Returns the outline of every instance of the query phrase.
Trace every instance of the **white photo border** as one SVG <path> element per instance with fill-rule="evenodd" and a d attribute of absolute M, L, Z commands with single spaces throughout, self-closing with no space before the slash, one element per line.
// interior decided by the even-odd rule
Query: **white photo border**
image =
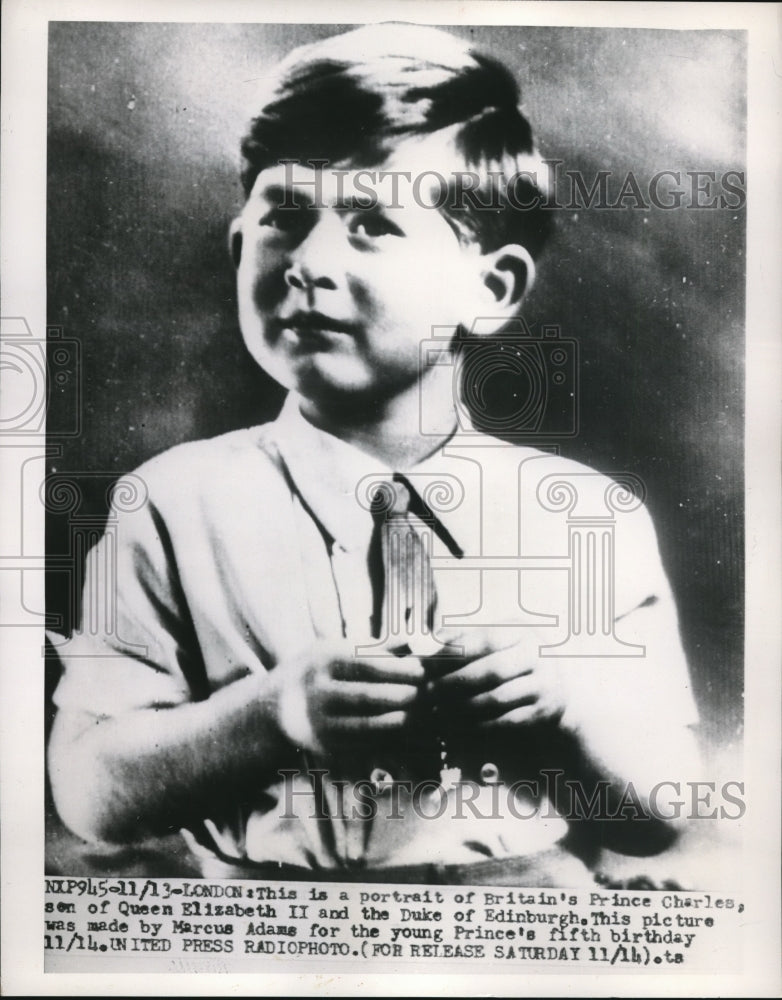
<path fill-rule="evenodd" d="M 3 7 L 2 155 L 2 317 L 23 316 L 34 331 L 46 331 L 45 291 L 47 56 L 48 20 L 352 23 L 400 19 L 442 25 L 475 23 L 746 30 L 748 39 L 748 195 L 746 460 L 747 574 L 746 597 L 746 833 L 744 886 L 754 914 L 744 940 L 746 969 L 742 976 L 711 977 L 679 975 L 665 979 L 664 991 L 681 996 L 776 996 L 780 989 L 780 811 L 780 627 L 780 332 L 782 325 L 779 228 L 782 218 L 779 78 L 782 74 L 778 5 L 718 3 L 551 3 L 402 0 L 393 3 L 335 0 L 327 5 L 274 2 L 155 0 L 7 0 Z M 20 627 L 0 633 L 0 703 L 2 707 L 2 975 L 6 995 L 372 995 L 486 995 L 538 995 L 653 996 L 663 985 L 655 976 L 493 974 L 488 987 L 485 976 L 358 975 L 245 975 L 225 974 L 63 975 L 43 972 L 42 909 L 44 874 L 43 776 L 44 772 L 42 631 Z M 17 528 L 18 493 L 13 490 L 24 448 L 1 448 L 0 479 L 4 484 L 0 520 L 6 540 Z M 31 575 L 29 597 L 34 606 L 43 606 L 43 574 Z"/>

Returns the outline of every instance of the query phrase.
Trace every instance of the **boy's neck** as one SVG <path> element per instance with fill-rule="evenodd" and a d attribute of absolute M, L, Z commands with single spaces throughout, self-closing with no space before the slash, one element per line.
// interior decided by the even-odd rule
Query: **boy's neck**
<path fill-rule="evenodd" d="M 421 422 L 420 388 L 417 384 L 412 392 L 401 394 L 381 403 L 350 405 L 324 405 L 302 398 L 301 411 L 304 417 L 317 427 L 375 457 L 395 471 L 410 469 L 434 452 L 452 436 L 457 426 L 457 418 L 452 386 L 450 379 L 440 392 L 434 391 L 427 392 L 427 433 L 422 435 Z"/>

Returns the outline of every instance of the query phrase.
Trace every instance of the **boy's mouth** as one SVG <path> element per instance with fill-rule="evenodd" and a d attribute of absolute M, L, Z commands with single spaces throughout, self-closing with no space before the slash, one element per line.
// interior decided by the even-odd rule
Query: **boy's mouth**
<path fill-rule="evenodd" d="M 335 319 L 317 311 L 298 311 L 287 317 L 281 317 L 277 322 L 283 336 L 293 337 L 298 343 L 309 346 L 326 346 L 334 341 L 334 335 L 355 335 L 357 329 L 356 324 Z"/>

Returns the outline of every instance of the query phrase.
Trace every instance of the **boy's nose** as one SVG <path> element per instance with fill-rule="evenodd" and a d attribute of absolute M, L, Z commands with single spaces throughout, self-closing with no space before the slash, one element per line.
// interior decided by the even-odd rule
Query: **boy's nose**
<path fill-rule="evenodd" d="M 285 272 L 285 280 L 289 287 L 304 290 L 315 288 L 335 290 L 337 286 L 339 249 L 338 244 L 341 226 L 338 219 L 332 220 L 319 220 L 291 253 Z"/>
<path fill-rule="evenodd" d="M 319 287 L 330 290 L 336 290 L 336 284 L 330 276 L 324 274 L 319 276 L 306 265 L 296 261 L 288 266 L 285 272 L 285 280 L 289 287 L 301 290 L 307 290 Z"/>

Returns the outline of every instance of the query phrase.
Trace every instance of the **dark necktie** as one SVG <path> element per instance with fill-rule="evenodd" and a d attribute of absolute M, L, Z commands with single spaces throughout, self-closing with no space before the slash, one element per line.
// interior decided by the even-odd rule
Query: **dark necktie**
<path fill-rule="evenodd" d="M 372 500 L 372 514 L 374 525 L 368 556 L 368 563 L 373 595 L 371 631 L 374 638 L 383 638 L 392 652 L 418 654 L 422 639 L 431 640 L 437 601 L 437 595 L 430 561 L 432 540 L 435 534 L 458 559 L 464 553 L 442 523 L 425 503 L 405 476 L 394 474 L 391 482 L 378 487 Z"/>
<path fill-rule="evenodd" d="M 437 604 L 437 595 L 430 559 L 433 536 L 437 536 L 455 558 L 463 558 L 463 551 L 442 523 L 425 503 L 407 478 L 395 473 L 392 481 L 378 488 L 372 502 L 373 530 L 368 557 L 373 594 L 372 635 L 383 641 L 388 651 L 400 655 L 432 656 L 440 647 L 432 635 Z M 389 748 L 388 763 L 397 762 L 395 777 L 438 779 L 446 757 L 444 744 L 437 734 L 428 693 L 425 688 L 410 713 L 410 726 L 405 742 L 405 753 L 401 754 L 398 747 Z M 393 766 L 375 768 L 374 772 L 392 776 Z"/>
<path fill-rule="evenodd" d="M 433 635 L 437 596 L 430 559 L 432 540 L 435 534 L 458 559 L 463 557 L 462 549 L 404 476 L 395 473 L 390 481 L 379 484 L 371 500 L 373 527 L 368 554 L 368 565 L 373 597 L 371 623 L 372 635 L 386 654 L 429 656 L 440 648 Z M 378 790 L 386 783 L 396 780 L 419 781 L 425 778 L 437 780 L 448 761 L 444 741 L 438 736 L 427 689 L 423 687 L 409 714 L 409 724 L 403 737 L 398 734 L 386 745 L 378 744 L 362 759 L 364 779 L 368 778 Z M 347 865 L 363 866 L 373 824 L 372 818 L 347 820 L 345 825 Z"/>

